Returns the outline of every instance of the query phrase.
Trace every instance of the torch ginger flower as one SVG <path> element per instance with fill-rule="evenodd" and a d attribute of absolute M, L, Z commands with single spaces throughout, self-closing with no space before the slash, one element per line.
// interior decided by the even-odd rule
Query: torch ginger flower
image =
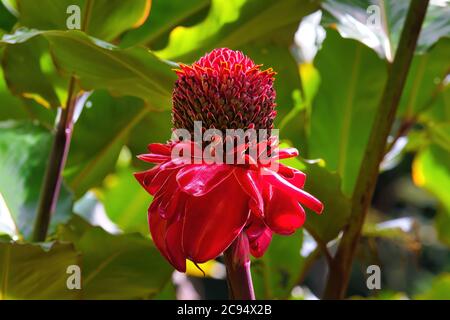
<path fill-rule="evenodd" d="M 134 174 L 138 181 L 154 198 L 148 210 L 148 218 L 151 234 L 156 246 L 168 261 L 179 271 L 186 272 L 186 258 L 196 263 L 203 263 L 217 257 L 235 241 L 247 261 L 249 252 L 255 257 L 261 257 L 269 246 L 273 234 L 290 235 L 303 225 L 305 218 L 304 206 L 318 213 L 324 209 L 321 202 L 303 190 L 306 175 L 298 170 L 279 163 L 277 172 L 254 158 L 243 164 L 211 163 L 204 162 L 187 164 L 172 157 L 173 148 L 181 143 L 193 148 L 202 148 L 189 141 L 149 144 L 150 153 L 139 156 L 141 160 L 157 164 L 152 169 Z M 202 121 L 203 130 L 213 128 L 220 130 L 232 129 L 272 129 L 275 116 L 275 92 L 273 88 L 274 73 L 271 69 L 263 70 L 241 52 L 224 48 L 214 50 L 190 66 L 181 64 L 173 93 L 173 106 L 172 115 L 174 128 L 194 132 L 194 121 Z M 273 153 L 274 161 L 299 155 L 296 149 L 289 148 Z M 236 151 L 245 157 L 246 146 Z M 269 149 L 274 141 L 268 139 Z"/>

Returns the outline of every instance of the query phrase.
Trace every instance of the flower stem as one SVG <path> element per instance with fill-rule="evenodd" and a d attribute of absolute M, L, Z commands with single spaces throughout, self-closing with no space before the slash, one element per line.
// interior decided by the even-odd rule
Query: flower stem
<path fill-rule="evenodd" d="M 73 129 L 73 116 L 76 98 L 74 93 L 75 89 L 75 78 L 72 76 L 69 81 L 69 86 L 68 95 L 65 107 L 61 109 L 60 117 L 58 122 L 49 160 L 47 165 L 41 193 L 38 206 L 36 218 L 34 226 L 32 240 L 38 242 L 45 241 L 51 217 L 55 210 L 61 186 L 62 180 L 61 174 L 65 164 L 67 157 Z"/>
<path fill-rule="evenodd" d="M 241 250 L 240 245 L 240 240 L 238 237 L 224 253 L 225 262 L 227 271 L 227 281 L 229 289 L 229 295 L 231 300 L 255 300 L 255 296 L 253 286 L 250 268 L 250 261 L 248 258 L 248 254 L 247 250 Z"/>
<path fill-rule="evenodd" d="M 386 82 L 383 94 L 377 112 L 357 180 L 352 200 L 350 223 L 345 230 L 336 254 L 332 262 L 324 295 L 324 299 L 340 299 L 344 298 L 349 279 L 353 261 L 366 215 L 369 208 L 379 172 L 379 166 L 385 153 L 387 139 L 392 126 L 411 63 L 420 31 L 426 12 L 429 0 L 412 0 L 407 15 L 401 35 L 399 45 Z"/>

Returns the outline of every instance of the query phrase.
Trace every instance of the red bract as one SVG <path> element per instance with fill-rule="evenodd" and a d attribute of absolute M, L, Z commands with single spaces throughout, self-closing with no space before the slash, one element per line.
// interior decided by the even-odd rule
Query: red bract
<path fill-rule="evenodd" d="M 208 163 L 185 163 L 182 159 L 172 157 L 172 149 L 183 144 L 192 149 L 203 147 L 189 141 L 149 145 L 150 153 L 139 156 L 141 160 L 156 164 L 155 168 L 135 174 L 138 181 L 154 198 L 148 210 L 148 218 L 152 237 L 159 250 L 176 269 L 185 272 L 187 258 L 198 264 L 214 259 L 230 246 L 239 237 L 239 247 L 248 248 L 254 257 L 261 257 L 269 246 L 273 232 L 284 235 L 293 234 L 305 222 L 305 212 L 302 205 L 318 213 L 322 212 L 323 206 L 321 202 L 303 190 L 306 176 L 300 171 L 280 163 L 276 171 L 259 159 L 250 159 L 246 151 L 249 145 L 237 146 L 233 151 L 247 159 L 244 164 Z M 194 131 L 192 119 L 202 121 L 206 128 L 226 129 L 228 124 L 241 128 L 272 129 L 275 110 L 272 71 L 262 71 L 241 53 L 227 49 L 218 49 L 202 58 L 192 66 L 182 66 L 173 96 L 173 119 L 175 128 L 184 128 Z M 297 150 L 293 148 L 278 150 L 270 138 L 267 142 L 275 160 L 298 156 Z"/>
<path fill-rule="evenodd" d="M 302 189 L 305 182 L 305 173 L 280 163 L 278 172 L 273 171 L 268 167 L 260 164 L 251 166 L 247 165 L 209 164 L 185 164 L 179 159 L 171 160 L 171 150 L 177 144 L 151 144 L 149 148 L 151 153 L 141 156 L 142 160 L 158 164 L 152 169 L 136 174 L 137 179 L 154 198 L 148 212 L 151 233 L 155 244 L 172 265 L 179 271 L 185 271 L 186 265 L 185 259 L 189 259 L 197 263 L 202 263 L 215 258 L 223 252 L 241 232 L 245 232 L 249 241 L 251 254 L 256 257 L 262 256 L 270 243 L 273 232 L 284 235 L 292 234 L 298 228 L 302 226 L 305 220 L 305 212 L 301 204 L 318 213 L 324 208 L 319 201 Z M 298 154 L 295 149 L 286 149 L 279 152 L 278 158 L 294 157 Z"/>

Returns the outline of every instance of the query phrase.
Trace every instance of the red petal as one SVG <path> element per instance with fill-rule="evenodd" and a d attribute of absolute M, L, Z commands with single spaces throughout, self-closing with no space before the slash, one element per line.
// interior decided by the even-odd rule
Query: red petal
<path fill-rule="evenodd" d="M 272 197 L 266 208 L 265 221 L 272 231 L 281 234 L 286 235 L 294 233 L 296 229 L 300 228 L 303 224 L 305 220 L 305 213 L 303 209 L 299 204 L 296 199 L 291 197 L 287 194 L 280 190 L 274 189 Z"/>
<path fill-rule="evenodd" d="M 158 209 L 160 214 L 162 218 L 167 219 L 178 219 L 184 212 L 185 208 L 186 200 L 189 197 L 179 189 L 176 183 L 176 179 L 173 178 L 174 183 L 176 186 L 172 190 L 169 186 L 167 189 L 167 193 L 163 196 L 165 196 Z"/>
<path fill-rule="evenodd" d="M 202 196 L 211 191 L 231 175 L 233 171 L 233 167 L 223 164 L 213 164 L 207 165 L 189 165 L 181 169 L 178 173 L 176 179 L 181 190 L 193 196 L 198 197 Z"/>
<path fill-rule="evenodd" d="M 183 266 L 180 256 L 182 255 L 181 236 L 181 232 L 178 232 L 178 241 L 174 235 L 178 226 L 172 227 L 166 219 L 162 219 L 158 212 L 157 208 L 159 204 L 159 200 L 155 198 L 148 210 L 148 218 L 150 231 L 153 241 L 158 249 L 162 254 L 179 272 L 186 272 L 185 258 Z M 168 230 L 171 230 L 170 234 L 168 236 Z M 170 246 L 170 253 L 169 250 L 169 244 Z"/>
<path fill-rule="evenodd" d="M 153 168 L 152 169 L 141 172 L 134 173 L 134 176 L 147 192 L 152 193 L 149 191 L 149 187 L 151 182 L 155 176 L 159 171 L 159 167 L 158 166 Z"/>
<path fill-rule="evenodd" d="M 265 168 L 262 169 L 263 173 L 262 178 L 276 188 L 281 190 L 291 197 L 295 198 L 299 202 L 317 213 L 321 213 L 323 209 L 323 204 L 317 199 L 305 191 L 297 187 L 289 182 L 278 174 Z"/>
<path fill-rule="evenodd" d="M 306 174 L 297 169 L 284 165 L 280 163 L 279 165 L 278 172 L 281 175 L 294 185 L 299 188 L 303 188 L 306 180 Z"/>
<path fill-rule="evenodd" d="M 264 201 L 262 197 L 262 191 L 259 185 L 259 178 L 256 172 L 240 168 L 238 168 L 233 172 L 236 178 L 242 188 L 250 197 L 250 207 L 255 214 L 259 215 L 263 215 L 264 209 Z"/>
<path fill-rule="evenodd" d="M 171 224 L 167 229 L 165 241 L 166 246 L 168 255 L 170 259 L 171 263 L 178 271 L 182 272 L 186 272 L 186 259 L 184 254 L 182 250 L 182 242 L 181 244 L 182 238 L 181 239 L 182 231 L 182 220 L 180 220 Z"/>
<path fill-rule="evenodd" d="M 272 232 L 269 228 L 265 228 L 263 232 L 259 237 L 254 240 L 250 242 L 250 251 L 253 256 L 257 258 L 259 258 L 263 256 L 267 249 L 270 244 L 272 237 Z"/>
<path fill-rule="evenodd" d="M 158 201 L 155 199 L 150 206 L 148 210 L 148 221 L 151 235 L 154 243 L 158 249 L 170 263 L 170 259 L 166 247 L 165 240 L 165 236 L 167 224 L 167 220 L 161 218 L 157 211 Z"/>
<path fill-rule="evenodd" d="M 215 258 L 227 248 L 242 230 L 246 222 L 249 215 L 248 202 L 248 197 L 239 185 L 234 176 L 231 176 L 220 184 L 220 188 L 216 188 L 202 197 L 189 197 L 187 201 L 183 227 L 183 248 L 185 253 L 188 258 L 195 262 L 201 263 Z"/>
<path fill-rule="evenodd" d="M 258 258 L 262 256 L 267 249 L 271 241 L 272 237 L 272 231 L 265 225 L 264 221 L 258 218 L 253 218 L 251 223 L 250 223 L 245 231 L 248 237 L 250 245 L 250 251 L 253 256 Z"/>
<path fill-rule="evenodd" d="M 297 157 L 299 154 L 298 150 L 295 148 L 287 148 L 285 149 L 281 149 L 278 151 L 278 155 L 275 157 L 279 159 L 284 159 L 288 158 Z"/>
<path fill-rule="evenodd" d="M 170 176 L 172 174 L 185 165 L 182 164 L 177 162 L 171 161 L 163 164 L 159 166 L 159 170 L 153 178 L 149 185 L 147 186 L 147 190 L 150 194 L 154 195 L 158 190 L 162 188 L 162 187 Z"/>
<path fill-rule="evenodd" d="M 157 154 L 150 153 L 152 154 L 144 154 L 137 156 L 140 160 L 151 163 L 163 163 L 168 161 L 171 159 L 170 156 Z"/>
<path fill-rule="evenodd" d="M 171 156 L 171 148 L 169 145 L 158 143 L 151 143 L 153 144 L 149 144 L 148 147 L 149 152 L 156 154 L 165 155 Z"/>

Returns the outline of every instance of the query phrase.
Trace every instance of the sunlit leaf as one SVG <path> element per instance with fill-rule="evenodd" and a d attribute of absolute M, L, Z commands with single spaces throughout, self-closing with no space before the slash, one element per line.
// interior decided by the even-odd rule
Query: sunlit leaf
<path fill-rule="evenodd" d="M 376 51 L 379 55 L 388 60 L 392 61 L 396 51 L 407 12 L 411 0 L 396 1 L 374 0 L 346 0 L 342 1 L 332 0 L 326 0 L 321 4 L 327 14 L 325 17 L 325 24 L 334 24 L 337 28 L 343 37 L 355 39 L 362 42 Z M 450 7 L 447 5 L 439 5 L 430 3 L 416 49 L 417 52 L 424 52 L 434 45 L 441 37 L 450 37 Z"/>
<path fill-rule="evenodd" d="M 76 251 L 72 244 L 52 243 L 47 243 L 40 245 L 8 242 L 0 241 L 0 276 L 0 299 L 80 299 L 80 290 L 69 290 L 67 286 L 67 281 L 70 275 L 66 272 L 68 267 L 74 265 L 79 266 L 81 262 L 79 254 Z"/>
<path fill-rule="evenodd" d="M 142 44 L 150 45 L 161 36 L 169 32 L 179 24 L 184 22 L 184 20 L 195 15 L 205 9 L 210 5 L 211 0 L 192 0 L 188 1 L 182 0 L 173 0 L 169 1 L 153 1 L 150 16 L 141 27 L 127 32 L 121 41 L 121 46 L 128 46 Z"/>
<path fill-rule="evenodd" d="M 266 37 L 274 31 L 293 24 L 297 25 L 302 17 L 318 8 L 318 3 L 314 1 L 282 0 L 278 1 L 264 0 L 237 0 L 229 1 L 213 0 L 208 16 L 200 23 L 191 27 L 178 27 L 171 32 L 168 46 L 158 53 L 163 58 L 186 62 L 190 62 L 212 49 L 218 47 L 229 47 L 234 49 L 257 39 Z"/>
<path fill-rule="evenodd" d="M 414 160 L 412 173 L 414 181 L 418 186 L 424 188 L 433 194 L 438 200 L 441 206 L 438 218 L 436 221 L 440 239 L 445 243 L 450 244 L 449 238 L 448 238 L 450 223 L 448 222 L 450 219 L 450 195 L 448 191 L 450 188 L 450 152 L 447 150 L 436 144 L 431 144 L 419 153 Z"/>
<path fill-rule="evenodd" d="M 151 5 L 151 0 L 135 0 L 131 1 L 113 0 L 60 0 L 56 1 L 52 0 L 21 0 L 18 1 L 19 21 L 21 25 L 42 30 L 48 30 L 52 29 L 61 30 L 68 30 L 67 19 L 73 14 L 72 10 L 67 13 L 69 6 L 75 5 L 80 8 L 81 18 L 81 27 L 86 26 L 86 31 L 88 34 L 101 39 L 108 40 L 114 39 L 126 30 L 139 26 L 146 20 L 149 14 Z"/>

